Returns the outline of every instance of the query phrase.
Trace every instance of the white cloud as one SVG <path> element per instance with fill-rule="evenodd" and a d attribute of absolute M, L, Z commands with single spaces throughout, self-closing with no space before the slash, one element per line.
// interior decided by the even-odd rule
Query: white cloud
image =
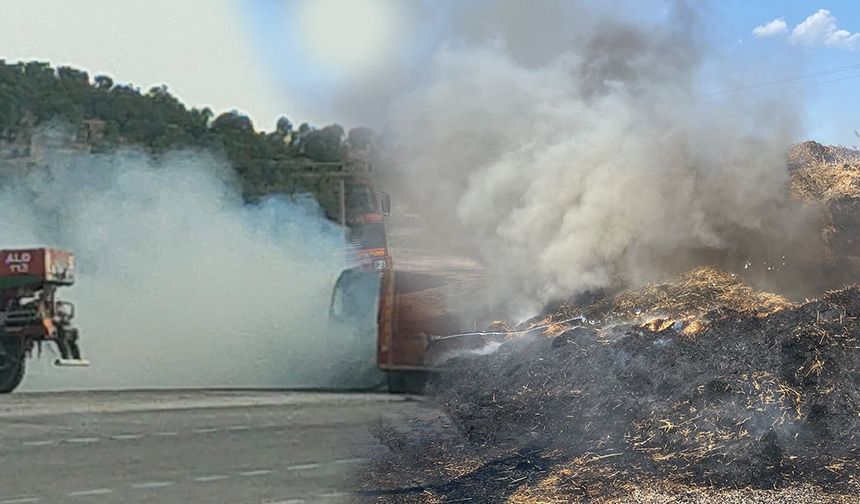
<path fill-rule="evenodd" d="M 785 20 L 782 18 L 778 18 L 754 28 L 752 32 L 756 38 L 763 38 L 776 36 L 787 32 L 787 26 Z"/>
<path fill-rule="evenodd" d="M 860 48 L 860 33 L 852 33 L 838 27 L 837 20 L 828 9 L 820 9 L 794 28 L 789 39 L 792 44 L 809 47 L 828 47 L 855 50 Z"/>

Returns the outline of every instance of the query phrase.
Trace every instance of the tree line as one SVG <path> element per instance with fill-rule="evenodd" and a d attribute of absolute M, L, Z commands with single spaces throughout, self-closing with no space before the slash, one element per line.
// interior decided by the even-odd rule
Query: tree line
<path fill-rule="evenodd" d="M 99 122 L 99 134 L 83 139 L 97 149 L 109 149 L 122 144 L 139 146 L 155 154 L 177 148 L 204 148 L 223 153 L 232 164 L 242 183 L 245 194 L 252 197 L 280 191 L 263 172 L 263 165 L 302 158 L 320 161 L 338 161 L 346 159 L 349 148 L 366 149 L 372 142 L 373 132 L 366 128 L 354 128 L 347 133 L 337 124 L 317 129 L 304 122 L 296 128 L 288 118 L 280 117 L 273 132 L 257 132 L 250 118 L 236 111 L 225 112 L 217 116 L 208 108 L 188 108 L 169 92 L 166 86 L 154 87 L 145 92 L 131 85 L 119 84 L 107 75 L 96 75 L 92 80 L 87 72 L 67 66 L 51 67 L 48 63 L 34 62 L 8 63 L 0 59 L 0 141 L 11 142 L 20 137 L 23 130 L 58 120 L 74 125 L 81 125 L 92 119 Z"/>

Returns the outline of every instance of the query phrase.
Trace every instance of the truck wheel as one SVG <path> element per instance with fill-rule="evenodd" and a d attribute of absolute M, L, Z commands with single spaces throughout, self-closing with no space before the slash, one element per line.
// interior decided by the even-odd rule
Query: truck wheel
<path fill-rule="evenodd" d="M 417 394 L 423 392 L 427 379 L 427 373 L 420 371 L 388 371 L 387 376 L 388 392 L 398 394 L 408 393 Z"/>
<path fill-rule="evenodd" d="M 10 393 L 16 389 L 22 381 L 25 373 L 25 365 L 24 356 L 18 344 L 12 344 L 6 343 L 0 351 L 0 394 L 5 394 Z"/>

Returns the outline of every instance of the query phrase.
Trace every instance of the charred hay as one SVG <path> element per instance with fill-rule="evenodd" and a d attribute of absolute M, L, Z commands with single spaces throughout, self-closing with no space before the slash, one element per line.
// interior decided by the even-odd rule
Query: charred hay
<path fill-rule="evenodd" d="M 484 359 L 460 358 L 449 362 L 441 379 L 432 390 L 465 437 L 478 444 L 535 445 L 553 447 L 571 458 L 588 454 L 613 454 L 607 462 L 626 471 L 674 477 L 711 485 L 768 487 L 799 481 L 832 485 L 852 479 L 860 467 L 860 371 L 860 323 L 860 290 L 854 287 L 826 294 L 822 299 L 758 316 L 763 312 L 731 306 L 716 308 L 704 315 L 708 327 L 692 338 L 676 325 L 660 328 L 637 325 L 573 328 L 554 338 L 535 338 L 512 341 Z"/>
<path fill-rule="evenodd" d="M 422 465 L 428 494 L 448 499 L 473 498 L 515 502 L 565 502 L 596 499 L 612 501 L 652 485 L 676 485 L 694 491 L 744 489 L 790 495 L 800 487 L 843 491 L 854 497 L 832 495 L 819 502 L 848 502 L 856 497 L 860 460 L 860 287 L 829 292 L 820 299 L 798 304 L 746 287 L 731 276 L 701 268 L 674 282 L 650 285 L 583 308 L 571 307 L 547 317 L 559 319 L 577 312 L 594 316 L 593 322 L 565 328 L 562 333 L 510 338 L 493 354 L 461 356 L 448 361 L 430 385 L 430 396 L 455 426 L 459 435 L 448 441 L 427 437 L 420 449 L 428 458 L 421 462 L 405 454 L 399 463 L 403 467 Z M 454 485 L 437 458 L 459 467 Z M 650 323 L 657 314 L 672 323 Z M 685 331 L 691 324 L 702 324 L 696 332 Z M 627 315 L 636 321 L 619 322 Z"/>

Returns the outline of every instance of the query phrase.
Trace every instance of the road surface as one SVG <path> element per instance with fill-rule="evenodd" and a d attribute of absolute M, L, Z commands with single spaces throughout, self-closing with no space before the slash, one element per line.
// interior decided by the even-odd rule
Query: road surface
<path fill-rule="evenodd" d="M 153 502 L 166 503 L 282 503 L 347 502 L 353 485 L 351 473 L 382 447 L 369 431 L 380 420 L 395 422 L 421 415 L 422 402 L 405 397 L 380 394 L 356 394 L 226 391 L 147 391 L 121 392 L 20 393 L 0 397 L 0 449 L 2 464 L 0 475 L 0 504 Z"/>

